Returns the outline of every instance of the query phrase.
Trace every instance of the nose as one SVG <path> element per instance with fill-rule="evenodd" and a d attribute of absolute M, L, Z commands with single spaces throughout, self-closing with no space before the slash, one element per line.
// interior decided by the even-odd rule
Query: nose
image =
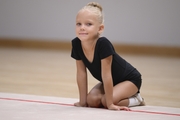
<path fill-rule="evenodd" d="M 80 27 L 80 30 L 84 30 L 85 28 L 86 27 L 82 24 Z"/>

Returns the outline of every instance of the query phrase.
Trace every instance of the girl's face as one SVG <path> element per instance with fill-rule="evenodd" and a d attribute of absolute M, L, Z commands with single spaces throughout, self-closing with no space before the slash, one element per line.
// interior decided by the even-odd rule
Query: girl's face
<path fill-rule="evenodd" d="M 99 36 L 99 35 L 103 29 L 104 28 L 103 25 L 100 24 L 98 20 L 98 18 L 94 13 L 87 10 L 81 10 L 78 14 L 76 18 L 76 34 L 78 38 L 82 41 L 85 41 L 97 39 Z"/>

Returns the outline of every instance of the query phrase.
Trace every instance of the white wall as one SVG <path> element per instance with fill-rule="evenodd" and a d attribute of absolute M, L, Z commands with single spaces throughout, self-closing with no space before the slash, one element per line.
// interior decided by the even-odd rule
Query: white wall
<path fill-rule="evenodd" d="M 110 39 L 113 43 L 133 44 L 152 45 L 175 46 L 180 46 L 180 0 L 95 0 L 103 6 L 105 17 L 105 30 L 103 35 Z M 80 8 L 81 8 L 91 0 L 0 0 L 0 37 L 11 37 L 42 38 L 58 40 L 70 40 L 75 37 L 75 20 L 76 14 Z"/>

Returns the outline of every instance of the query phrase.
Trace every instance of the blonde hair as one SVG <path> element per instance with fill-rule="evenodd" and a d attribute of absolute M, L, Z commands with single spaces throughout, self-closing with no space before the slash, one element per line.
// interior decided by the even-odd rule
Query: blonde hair
<path fill-rule="evenodd" d="M 101 5 L 99 3 L 93 2 L 91 2 L 89 3 L 83 7 L 80 11 L 83 10 L 88 10 L 94 13 L 96 14 L 94 15 L 98 15 L 97 16 L 100 24 L 104 23 L 104 19 L 102 11 L 103 10 Z"/>

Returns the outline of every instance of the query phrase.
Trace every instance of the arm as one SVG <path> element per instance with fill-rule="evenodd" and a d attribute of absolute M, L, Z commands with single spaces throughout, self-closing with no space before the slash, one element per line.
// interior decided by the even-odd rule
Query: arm
<path fill-rule="evenodd" d="M 102 68 L 101 67 L 102 71 L 102 78 L 104 85 L 105 94 L 106 104 L 107 108 L 113 110 L 125 110 L 129 111 L 131 109 L 127 108 L 128 107 L 114 105 L 113 100 L 113 83 L 111 70 L 112 60 L 112 55 L 106 58 L 101 60 Z"/>
<path fill-rule="evenodd" d="M 112 59 L 112 55 L 108 57 L 101 60 L 101 63 L 102 67 L 101 65 L 102 69 L 101 67 L 102 71 L 102 79 L 104 84 L 105 96 L 107 108 L 109 108 L 113 103 L 113 84 L 111 70 Z"/>
<path fill-rule="evenodd" d="M 83 106 L 81 107 L 87 106 L 87 100 L 86 102 L 87 98 L 87 88 L 88 90 L 87 83 L 87 73 L 86 68 L 83 62 L 81 61 L 83 60 L 76 60 L 77 74 L 77 81 L 79 92 L 79 96 L 80 100 L 79 98 L 79 103 L 75 104 L 77 106 Z"/>

